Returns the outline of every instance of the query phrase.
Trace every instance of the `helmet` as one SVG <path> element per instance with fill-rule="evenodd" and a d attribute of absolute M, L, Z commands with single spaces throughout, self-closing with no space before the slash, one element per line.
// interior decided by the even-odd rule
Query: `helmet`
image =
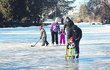
<path fill-rule="evenodd" d="M 73 37 L 70 37 L 69 41 L 72 42 L 73 41 Z"/>

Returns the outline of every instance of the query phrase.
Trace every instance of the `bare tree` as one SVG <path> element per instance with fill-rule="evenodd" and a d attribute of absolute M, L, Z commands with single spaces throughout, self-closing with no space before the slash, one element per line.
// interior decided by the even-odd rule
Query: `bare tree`
<path fill-rule="evenodd" d="M 106 19 L 107 23 L 110 23 L 110 19 L 109 21 L 110 17 L 110 12 L 109 14 L 110 10 L 110 0 L 91 0 L 88 2 L 88 6 L 87 4 L 88 8 L 89 14 L 92 15 L 94 14 L 94 18 L 96 16 L 100 16 L 102 19 L 102 21 L 105 21 Z"/>

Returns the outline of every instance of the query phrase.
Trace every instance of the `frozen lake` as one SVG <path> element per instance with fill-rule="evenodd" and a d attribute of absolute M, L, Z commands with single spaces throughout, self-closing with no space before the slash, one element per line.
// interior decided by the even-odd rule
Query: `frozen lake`
<path fill-rule="evenodd" d="M 24 27 L 12 28 L 0 28 L 0 38 L 1 36 L 0 43 L 0 70 L 110 70 L 110 25 L 98 25 L 82 24 L 78 24 L 78 26 L 82 29 L 83 33 L 83 37 L 80 44 L 80 58 L 77 60 L 72 61 L 70 60 L 67 62 L 65 61 L 64 56 L 65 50 L 65 46 L 52 47 L 50 46 L 46 47 L 42 47 L 41 48 L 40 43 L 34 47 L 30 47 L 30 45 L 35 43 L 39 38 L 40 34 L 38 33 L 40 32 L 36 26 L 31 27 L 27 27 L 23 28 Z M 48 41 L 51 42 L 50 27 L 51 26 L 45 26 L 44 28 L 46 29 L 48 36 Z M 62 25 L 61 28 L 63 27 Z"/>

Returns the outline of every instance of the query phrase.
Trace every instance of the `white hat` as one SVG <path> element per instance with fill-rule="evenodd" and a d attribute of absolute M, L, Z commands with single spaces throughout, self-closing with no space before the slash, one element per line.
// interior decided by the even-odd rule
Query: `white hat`
<path fill-rule="evenodd" d="M 55 22 L 58 22 L 58 18 L 59 17 L 55 18 Z"/>

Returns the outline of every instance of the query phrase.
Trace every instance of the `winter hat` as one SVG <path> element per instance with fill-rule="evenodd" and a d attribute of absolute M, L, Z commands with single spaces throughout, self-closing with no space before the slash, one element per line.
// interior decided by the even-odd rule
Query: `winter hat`
<path fill-rule="evenodd" d="M 55 22 L 58 22 L 58 18 L 55 18 Z"/>
<path fill-rule="evenodd" d="M 72 42 L 73 38 L 74 37 L 70 37 L 69 42 Z"/>
<path fill-rule="evenodd" d="M 38 27 L 41 31 L 42 27 L 42 26 L 38 26 Z"/>

